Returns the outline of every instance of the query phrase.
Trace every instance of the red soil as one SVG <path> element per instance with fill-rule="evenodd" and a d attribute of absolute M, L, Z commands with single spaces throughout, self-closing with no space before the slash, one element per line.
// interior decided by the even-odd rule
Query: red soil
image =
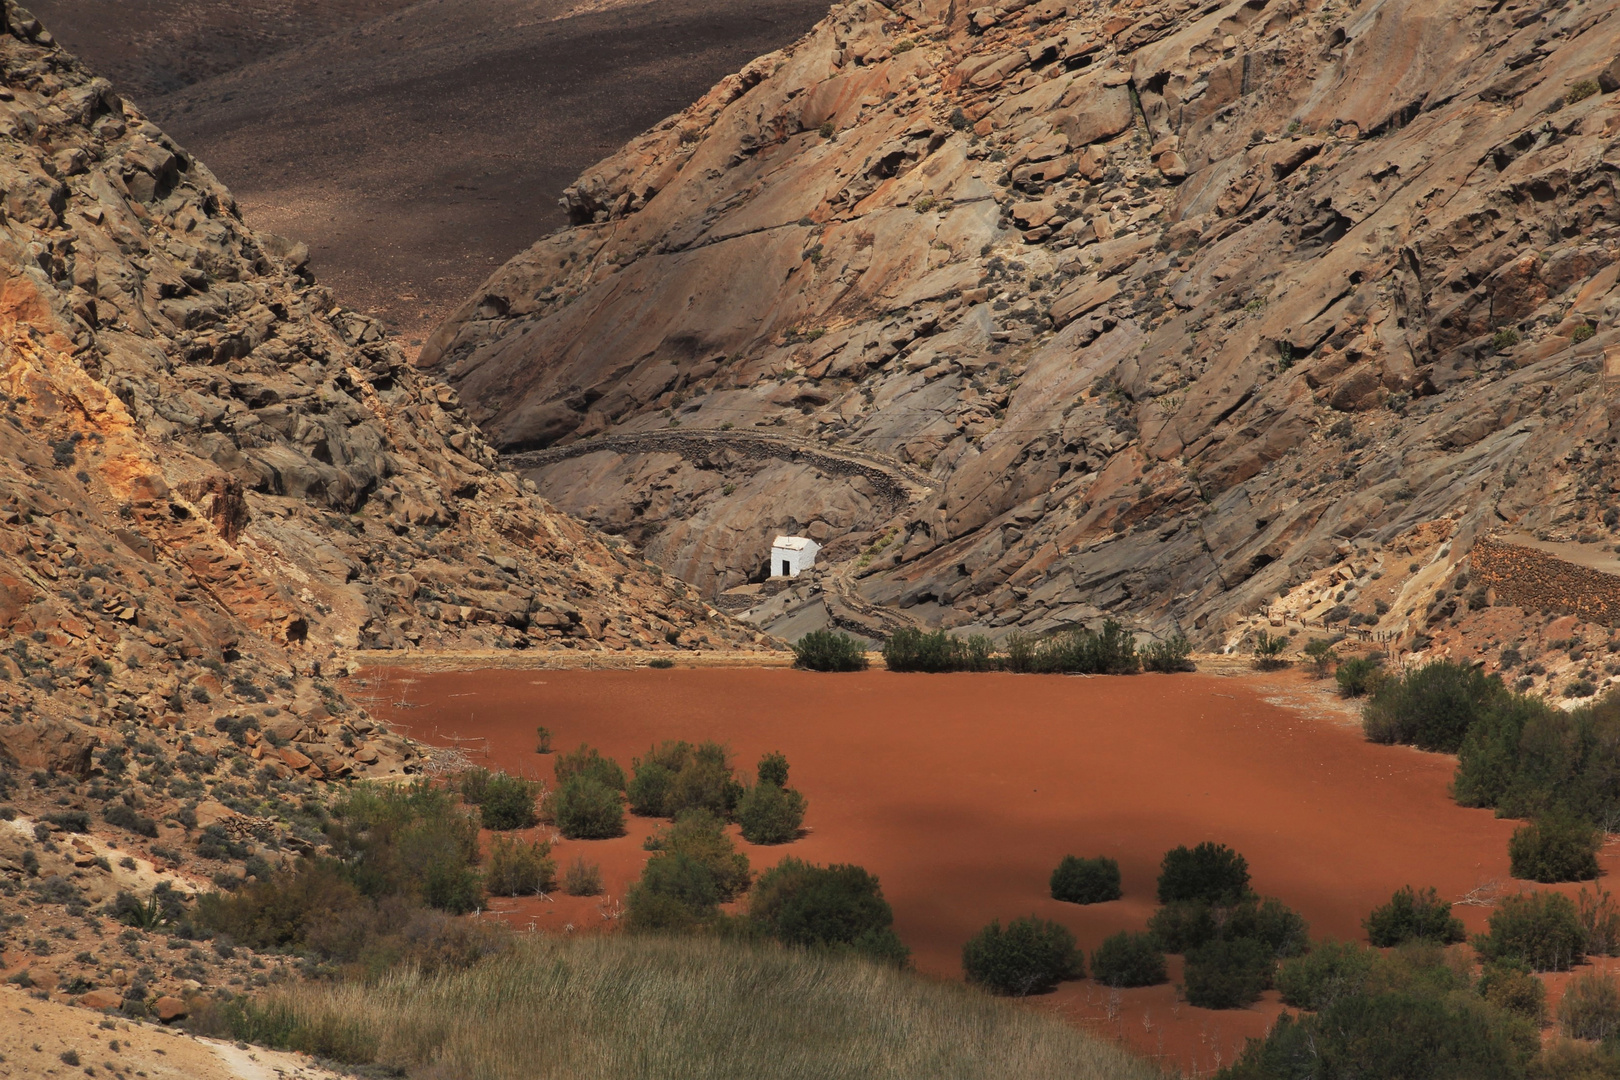
<path fill-rule="evenodd" d="M 791 762 L 791 783 L 809 796 L 808 835 L 782 848 L 740 844 L 758 871 L 788 854 L 816 862 L 854 862 L 878 874 L 920 972 L 959 978 L 961 944 L 987 922 L 1034 913 L 1067 924 L 1088 952 L 1117 929 L 1142 929 L 1153 908 L 1158 863 L 1165 849 L 1208 839 L 1231 845 L 1248 858 L 1256 888 L 1302 911 L 1316 936 L 1361 937 L 1360 919 L 1401 885 L 1432 886 L 1454 900 L 1492 879 L 1510 883 L 1505 843 L 1517 823 L 1455 806 L 1446 795 L 1454 758 L 1365 743 L 1356 727 L 1266 703 L 1252 681 L 1204 675 L 1079 678 L 1002 675 L 831 674 L 746 670 L 515 671 L 433 674 L 369 672 L 378 714 L 421 740 L 448 746 L 450 735 L 486 737 L 489 766 L 550 779 L 550 760 L 535 754 L 534 726 L 548 725 L 560 750 L 588 742 L 625 764 L 662 738 L 723 741 L 746 770 L 766 751 L 781 750 Z M 1113 994 L 1084 980 L 1036 1001 L 1036 1005 L 1112 1035 L 1191 1073 L 1230 1063 L 1246 1037 L 1263 1033 L 1281 1008 L 1274 992 L 1252 1009 L 1214 1012 L 1179 1003 L 1171 985 Z M 1114 856 L 1122 866 L 1125 896 L 1118 902 L 1082 907 L 1050 900 L 1046 878 L 1065 853 Z M 640 842 L 661 823 L 631 817 L 629 836 L 613 841 L 556 843 L 559 867 L 581 854 L 602 866 L 610 897 L 621 899 L 647 857 Z M 501 900 L 496 908 L 514 922 L 543 929 L 599 927 L 610 904 L 558 895 L 551 902 Z M 1488 908 L 1458 907 L 1471 932 L 1483 929 Z"/>

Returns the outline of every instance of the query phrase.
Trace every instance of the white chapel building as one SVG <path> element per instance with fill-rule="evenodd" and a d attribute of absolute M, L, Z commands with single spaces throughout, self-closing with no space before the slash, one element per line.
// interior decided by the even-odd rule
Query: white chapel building
<path fill-rule="evenodd" d="M 812 567 L 821 546 L 809 538 L 779 535 L 774 539 L 771 550 L 770 577 L 795 577 Z"/>

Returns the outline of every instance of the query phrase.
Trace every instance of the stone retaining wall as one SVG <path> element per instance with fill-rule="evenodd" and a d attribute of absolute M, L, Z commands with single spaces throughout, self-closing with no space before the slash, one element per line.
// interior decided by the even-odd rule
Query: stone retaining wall
<path fill-rule="evenodd" d="M 1610 625 L 1620 623 L 1620 577 L 1564 560 L 1539 550 L 1485 538 L 1475 543 L 1471 556 L 1476 581 L 1494 591 L 1499 602 L 1531 610 L 1547 610 L 1578 615 L 1584 619 Z"/>

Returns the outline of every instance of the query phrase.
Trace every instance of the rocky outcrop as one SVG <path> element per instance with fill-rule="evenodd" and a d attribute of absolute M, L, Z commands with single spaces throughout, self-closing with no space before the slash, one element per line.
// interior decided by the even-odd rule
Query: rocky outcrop
<path fill-rule="evenodd" d="M 940 495 L 897 511 L 829 471 L 608 453 L 555 462 L 528 473 L 560 507 L 646 540 L 650 555 L 715 594 L 754 574 L 774 530 L 818 528 L 865 598 L 922 622 L 1004 632 L 1119 614 L 1216 641 L 1290 591 L 1321 586 L 1438 520 L 1450 529 L 1449 566 L 1500 524 L 1614 537 L 1606 500 L 1620 482 L 1605 356 L 1620 355 L 1620 213 L 1615 190 L 1620 102 L 1608 73 L 1620 50 L 1613 11 L 1545 0 L 1509 9 L 1442 0 L 1005 3 L 970 9 L 928 0 L 851 0 L 793 47 L 761 58 L 579 179 L 567 201 L 575 222 L 496 272 L 424 349 L 420 363 L 452 381 L 497 447 L 518 452 L 609 434 L 763 428 L 836 447 L 889 454 L 929 473 Z M 1381 631 L 1409 626 L 1404 608 L 1378 617 Z"/>

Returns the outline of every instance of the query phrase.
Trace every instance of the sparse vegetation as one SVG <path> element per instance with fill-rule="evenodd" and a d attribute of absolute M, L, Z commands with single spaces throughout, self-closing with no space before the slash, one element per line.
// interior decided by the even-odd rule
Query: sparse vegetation
<path fill-rule="evenodd" d="M 1577 975 L 1568 983 L 1558 1009 L 1559 1024 L 1564 1034 L 1572 1038 L 1602 1041 L 1620 1032 L 1620 984 L 1612 974 L 1590 972 Z"/>
<path fill-rule="evenodd" d="M 1334 673 L 1341 697 L 1358 698 L 1364 696 L 1376 688 L 1382 676 L 1381 661 L 1375 657 L 1353 657 L 1339 663 Z"/>
<path fill-rule="evenodd" d="M 1087 859 L 1066 854 L 1052 874 L 1050 880 L 1050 893 L 1054 899 L 1079 904 L 1090 904 L 1118 900 L 1121 896 L 1121 875 L 1118 860 L 1105 856 Z"/>
<path fill-rule="evenodd" d="M 1261 670 L 1274 670 L 1287 665 L 1282 656 L 1291 641 L 1286 635 L 1272 635 L 1263 630 L 1257 633 L 1252 644 L 1255 667 Z"/>
<path fill-rule="evenodd" d="M 601 871 L 598 864 L 588 862 L 581 856 L 570 863 L 564 875 L 563 889 L 569 896 L 590 896 L 599 895 L 604 891 Z"/>
<path fill-rule="evenodd" d="M 484 885 L 490 895 L 514 897 L 539 894 L 549 891 L 555 884 L 555 861 L 550 858 L 550 843 L 545 841 L 526 841 L 513 837 L 496 836 L 491 839 Z"/>
<path fill-rule="evenodd" d="M 1338 662 L 1338 656 L 1332 640 L 1317 638 L 1308 642 L 1302 651 L 1311 662 L 1312 674 L 1317 678 L 1326 678 Z"/>
<path fill-rule="evenodd" d="M 1195 670 L 1191 660 L 1191 643 L 1179 633 L 1166 638 L 1153 641 L 1139 651 L 1143 668 L 1148 671 L 1170 673 Z"/>
<path fill-rule="evenodd" d="M 795 667 L 824 672 L 844 672 L 865 670 L 868 666 L 864 642 L 844 632 L 823 629 L 809 632 L 791 645 L 795 655 Z"/>
<path fill-rule="evenodd" d="M 968 981 L 1001 995 L 1021 997 L 1050 990 L 1062 981 L 1084 977 L 1084 964 L 1072 934 L 1061 924 L 1029 916 L 1013 920 L 1005 929 L 995 920 L 966 943 L 963 953 L 963 967 Z"/>
<path fill-rule="evenodd" d="M 1079 629 L 1039 639 L 1024 635 L 1014 635 L 1007 640 L 1007 668 L 1016 672 L 1080 674 L 1133 674 L 1139 669 L 1140 659 L 1136 650 L 1134 636 L 1126 631 L 1121 624 L 1109 618 L 1098 632 Z"/>
<path fill-rule="evenodd" d="M 1597 81 L 1592 79 L 1582 79 L 1572 84 L 1566 94 L 1565 100 L 1567 104 L 1575 104 L 1600 92 L 1600 87 Z"/>

